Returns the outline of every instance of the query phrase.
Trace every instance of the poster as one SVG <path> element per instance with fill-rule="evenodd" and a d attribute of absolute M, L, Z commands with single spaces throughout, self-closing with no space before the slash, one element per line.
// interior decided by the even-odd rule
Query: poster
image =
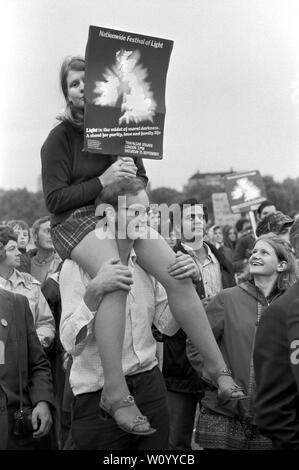
<path fill-rule="evenodd" d="M 224 181 L 225 187 L 232 212 L 235 213 L 250 211 L 254 209 L 254 206 L 261 204 L 266 198 L 265 186 L 259 171 L 248 171 L 250 172 L 236 173 L 224 176 Z"/>
<path fill-rule="evenodd" d="M 166 78 L 173 42 L 169 40 L 94 26 L 90 26 L 86 54 L 85 98 L 86 102 L 84 129 L 84 150 L 95 153 L 159 159 L 163 158 L 163 141 L 165 114 L 165 98 Z"/>
<path fill-rule="evenodd" d="M 235 226 L 235 224 L 240 217 L 240 214 L 233 214 L 231 210 L 227 195 L 224 191 L 220 193 L 212 193 L 212 199 L 214 218 L 214 224 L 223 226 L 228 225 Z"/>

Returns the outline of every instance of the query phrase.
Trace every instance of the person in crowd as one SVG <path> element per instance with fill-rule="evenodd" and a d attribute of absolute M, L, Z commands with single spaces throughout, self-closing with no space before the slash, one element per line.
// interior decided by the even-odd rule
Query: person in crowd
<path fill-rule="evenodd" d="M 17 237 L 8 226 L 0 226 L 0 244 L 4 251 L 0 263 L 0 287 L 13 292 L 25 295 L 28 299 L 38 337 L 45 350 L 49 350 L 53 342 L 55 334 L 55 324 L 54 319 L 48 304 L 41 291 L 40 283 L 29 274 L 20 272 L 17 269 L 20 263 L 20 253 L 17 246 Z"/>
<path fill-rule="evenodd" d="M 234 269 L 236 273 L 246 274 L 248 270 L 248 261 L 251 254 L 251 251 L 255 242 L 255 238 L 252 232 L 251 222 L 244 218 L 242 218 L 237 221 L 236 226 L 236 230 L 240 235 L 236 244 L 235 249 L 233 253 L 233 263 Z"/>
<path fill-rule="evenodd" d="M 27 251 L 27 247 L 30 239 L 30 232 L 29 225 L 23 220 L 10 220 L 7 224 L 18 237 L 17 243 L 18 241 L 18 249 L 20 253 L 20 265 L 17 269 L 22 272 L 30 273 L 30 266 L 31 264 L 30 255 Z"/>
<path fill-rule="evenodd" d="M 293 219 L 279 211 L 274 212 L 276 213 L 272 213 L 263 218 L 257 225 L 256 229 L 256 233 L 257 237 L 266 234 L 271 233 L 275 234 L 281 238 L 284 238 L 288 243 L 290 240 L 290 233 L 291 227 L 295 221 Z"/>
<path fill-rule="evenodd" d="M 52 424 L 51 409 L 54 404 L 52 383 L 50 367 L 36 334 L 27 297 L 0 288 L 0 412 L 0 450 L 29 450 L 40 449 L 45 436 L 49 433 Z M 5 259 L 7 255 L 5 249 L 1 245 L 0 250 L 0 260 Z"/>
<path fill-rule="evenodd" d="M 222 291 L 211 301 L 206 310 L 212 328 L 221 350 L 230 368 L 247 393 L 248 399 L 237 403 L 219 400 L 215 391 L 207 391 L 202 402 L 202 408 L 196 434 L 196 441 L 201 447 L 211 449 L 245 450 L 272 449 L 271 440 L 261 435 L 256 423 L 254 410 L 255 400 L 255 378 L 252 358 L 253 354 L 255 336 L 259 322 L 265 308 L 297 281 L 297 266 L 289 244 L 284 240 L 276 236 L 263 236 L 256 241 L 249 262 L 249 279 L 235 287 Z M 188 345 L 188 351 L 190 362 L 199 373 L 204 374 L 201 359 L 193 345 Z"/>
<path fill-rule="evenodd" d="M 61 340 L 67 352 L 73 355 L 73 363 L 71 368 L 70 381 L 75 397 L 71 430 L 73 440 L 77 449 L 108 449 L 112 450 L 139 449 L 166 449 L 168 444 L 168 416 L 166 402 L 165 387 L 156 356 L 156 343 L 152 335 L 151 328 L 152 322 L 160 330 L 169 334 L 176 333 L 178 326 L 169 309 L 166 293 L 163 288 L 136 263 L 136 256 L 133 248 L 134 240 L 146 230 L 148 201 L 142 182 L 135 179 L 128 182 L 113 183 L 102 190 L 101 199 L 107 205 L 106 214 L 108 227 L 116 226 L 116 237 L 120 236 L 119 228 L 124 220 L 126 230 L 126 237 L 121 239 L 123 250 L 128 256 L 128 266 L 120 264 L 115 260 L 107 261 L 92 280 L 75 261 L 65 260 L 60 275 L 60 284 L 62 303 L 62 313 L 60 330 Z M 132 399 L 131 395 L 111 409 L 107 406 L 100 420 L 98 403 L 102 392 L 104 377 L 93 328 L 98 305 L 106 291 L 114 290 L 120 287 L 129 292 L 126 311 L 126 325 L 122 359 L 122 363 L 129 389 L 133 391 L 137 406 L 141 408 L 149 419 L 155 432 L 148 436 L 138 432 L 138 428 L 145 418 L 140 416 L 132 422 L 132 428 L 137 435 L 129 434 L 112 419 L 113 414 L 118 412 L 118 406 L 129 406 Z M 127 202 L 119 207 L 117 195 L 125 193 Z M 125 216 L 121 209 L 127 206 L 135 208 Z"/>
<path fill-rule="evenodd" d="M 299 264 L 299 218 L 297 218 L 292 225 L 290 231 L 290 242 L 294 250 L 296 259 L 298 259 L 297 260 Z"/>
<path fill-rule="evenodd" d="M 237 241 L 237 232 L 235 228 L 229 225 L 225 225 L 223 229 L 223 240 L 224 246 L 225 246 L 231 249 L 232 253 L 234 251 Z"/>
<path fill-rule="evenodd" d="M 265 217 L 276 212 L 276 207 L 274 203 L 268 200 L 264 200 L 260 205 L 257 210 L 257 216 L 259 221 L 263 220 Z"/>
<path fill-rule="evenodd" d="M 208 213 L 206 208 L 195 199 L 189 199 L 181 202 L 181 226 L 177 228 L 177 233 L 181 233 L 182 241 L 177 244 L 174 249 L 176 253 L 176 262 L 169 271 L 173 275 L 183 278 L 188 276 L 192 278 L 194 286 L 201 300 L 205 303 L 215 295 L 223 288 L 231 287 L 235 284 L 231 265 L 217 249 L 212 244 L 203 241 L 208 221 Z M 186 354 L 186 334 L 181 328 L 175 335 L 171 336 L 164 335 L 164 358 L 162 371 L 166 382 L 168 407 L 170 418 L 170 428 L 169 449 L 174 450 L 191 450 L 191 442 L 197 405 L 200 404 L 204 393 L 205 385 L 192 368 Z M 184 265 L 189 268 L 182 272 Z"/>
<path fill-rule="evenodd" d="M 94 154 L 83 151 L 84 87 L 85 61 L 77 56 L 65 60 L 61 68 L 61 86 L 66 102 L 66 107 L 60 123 L 50 133 L 41 149 L 43 187 L 47 208 L 52 214 L 52 226 L 51 233 L 55 248 L 62 259 L 71 259 L 77 262 L 91 277 L 95 277 L 102 264 L 110 258 L 119 258 L 123 264 L 123 257 L 118 244 L 112 237 L 105 237 L 98 225 L 99 220 L 95 212 L 94 200 L 105 187 L 114 182 L 119 182 L 126 178 L 140 178 L 146 185 L 147 179 L 142 160 L 108 155 L 102 155 L 98 159 Z M 208 323 L 203 309 L 194 291 L 190 280 L 177 281 L 169 275 L 166 268 L 174 259 L 174 254 L 163 239 L 153 229 L 149 229 L 146 239 L 137 241 L 135 247 L 140 264 L 163 284 L 167 291 L 170 304 L 175 316 L 205 355 L 212 374 L 216 377 L 220 388 L 227 390 L 227 394 L 241 396 L 232 379 L 219 373 L 224 367 L 219 351 L 215 347 L 214 339 L 207 329 Z M 95 322 L 96 338 L 104 370 L 105 380 L 102 403 L 109 403 L 112 408 L 129 394 L 121 365 L 122 346 L 125 328 L 125 308 L 127 292 L 120 289 L 104 295 Z M 115 418 L 124 428 L 124 421 L 130 422 L 134 417 L 140 415 L 140 411 L 132 401 L 131 407 L 122 407 Z M 139 431 L 151 435 L 152 431 L 149 421 L 140 424 Z M 130 432 L 130 425 L 126 430 Z"/>
<path fill-rule="evenodd" d="M 232 263 L 233 257 L 233 250 L 224 245 L 224 239 L 223 230 L 221 226 L 219 225 L 213 225 L 210 230 L 212 235 L 211 242 L 216 248 L 219 252 L 221 252 L 226 259 L 231 263 Z"/>
<path fill-rule="evenodd" d="M 285 294 L 267 308 L 261 320 L 256 337 L 254 353 L 254 366 L 256 381 L 256 393 L 255 406 L 256 422 L 261 432 L 271 440 L 275 450 L 299 450 L 299 423 L 298 419 L 299 401 L 299 280 Z"/>
<path fill-rule="evenodd" d="M 54 415 L 55 422 L 56 438 L 59 448 L 63 449 L 69 433 L 70 427 L 70 414 L 64 411 L 63 401 L 66 393 L 66 388 L 69 392 L 69 383 L 68 377 L 66 374 L 66 362 L 65 364 L 66 355 L 59 337 L 59 328 L 61 316 L 61 299 L 59 285 L 60 264 L 56 272 L 49 275 L 40 288 L 47 302 L 51 309 L 55 322 L 55 330 L 56 332 L 53 345 L 48 355 L 50 362 L 52 372 L 56 410 L 57 414 Z M 72 401 L 72 394 L 69 393 L 70 399 Z"/>
<path fill-rule="evenodd" d="M 36 220 L 33 224 L 32 229 L 33 239 L 37 249 L 35 255 L 31 259 L 31 266 L 30 271 L 31 275 L 41 283 L 45 281 L 49 275 L 55 272 L 61 262 L 61 259 L 55 251 L 51 236 L 50 225 L 50 216 L 46 216 Z"/>

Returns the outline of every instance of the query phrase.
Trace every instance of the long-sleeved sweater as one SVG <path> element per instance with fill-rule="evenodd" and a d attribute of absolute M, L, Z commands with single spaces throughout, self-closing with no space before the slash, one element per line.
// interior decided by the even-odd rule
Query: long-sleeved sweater
<path fill-rule="evenodd" d="M 62 122 L 54 128 L 53 128 L 43 145 L 41 150 L 42 170 L 42 179 L 45 198 L 47 208 L 52 215 L 52 226 L 62 222 L 75 210 L 87 205 L 92 204 L 103 188 L 99 179 L 99 176 L 104 173 L 109 166 L 114 163 L 117 157 L 109 155 L 98 155 L 83 151 L 83 132 L 73 126 L 68 122 Z M 142 160 L 141 158 L 134 159 L 137 169 L 137 176 L 142 179 L 146 184 L 148 180 Z"/>

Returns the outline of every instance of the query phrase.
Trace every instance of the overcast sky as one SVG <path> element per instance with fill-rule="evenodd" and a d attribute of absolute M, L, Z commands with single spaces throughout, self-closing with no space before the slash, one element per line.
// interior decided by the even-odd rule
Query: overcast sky
<path fill-rule="evenodd" d="M 236 171 L 259 169 L 262 174 L 271 174 L 278 180 L 299 175 L 299 2 L 295 0 L 42 0 L 0 0 L 1 11 L 0 38 L 1 57 L 0 90 L 2 117 L 0 124 L 0 156 L 1 160 L 0 187 L 5 189 L 25 187 L 35 192 L 40 171 L 40 147 L 55 123 L 55 117 L 63 107 L 58 78 L 60 64 L 66 55 L 84 54 L 90 24 L 175 40 L 168 72 L 166 102 L 166 113 L 163 161 L 146 160 L 145 165 L 153 187 L 168 186 L 180 190 L 194 172 L 228 171 L 232 168 Z"/>

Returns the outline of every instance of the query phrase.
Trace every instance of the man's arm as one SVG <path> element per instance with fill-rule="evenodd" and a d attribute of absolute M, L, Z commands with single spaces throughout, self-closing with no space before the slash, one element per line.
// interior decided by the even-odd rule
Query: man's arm
<path fill-rule="evenodd" d="M 119 289 L 129 291 L 133 281 L 131 273 L 127 267 L 119 263 L 119 260 L 110 260 L 103 264 L 95 277 L 86 284 L 83 271 L 78 264 L 70 260 L 66 260 L 62 268 L 60 275 L 60 287 L 62 307 L 62 312 L 60 326 L 60 339 L 66 351 L 74 356 L 80 354 L 85 346 L 88 339 L 93 333 L 94 318 L 104 294 Z"/>
<path fill-rule="evenodd" d="M 37 334 L 42 346 L 46 349 L 50 347 L 54 339 L 55 335 L 55 321 L 49 305 L 46 300 L 41 290 L 40 286 L 35 285 L 38 291 L 37 296 L 37 300 L 35 308 L 36 309 L 35 324 Z"/>
<path fill-rule="evenodd" d="M 51 371 L 49 363 L 39 340 L 33 320 L 32 313 L 27 298 L 23 296 L 16 296 L 14 308 L 17 312 L 24 313 L 26 328 L 24 332 L 27 338 L 28 362 L 28 388 L 31 401 L 33 408 L 32 412 L 33 438 L 40 438 L 46 435 L 49 431 L 52 425 L 52 419 L 50 405 L 54 408 L 55 406 Z"/>

